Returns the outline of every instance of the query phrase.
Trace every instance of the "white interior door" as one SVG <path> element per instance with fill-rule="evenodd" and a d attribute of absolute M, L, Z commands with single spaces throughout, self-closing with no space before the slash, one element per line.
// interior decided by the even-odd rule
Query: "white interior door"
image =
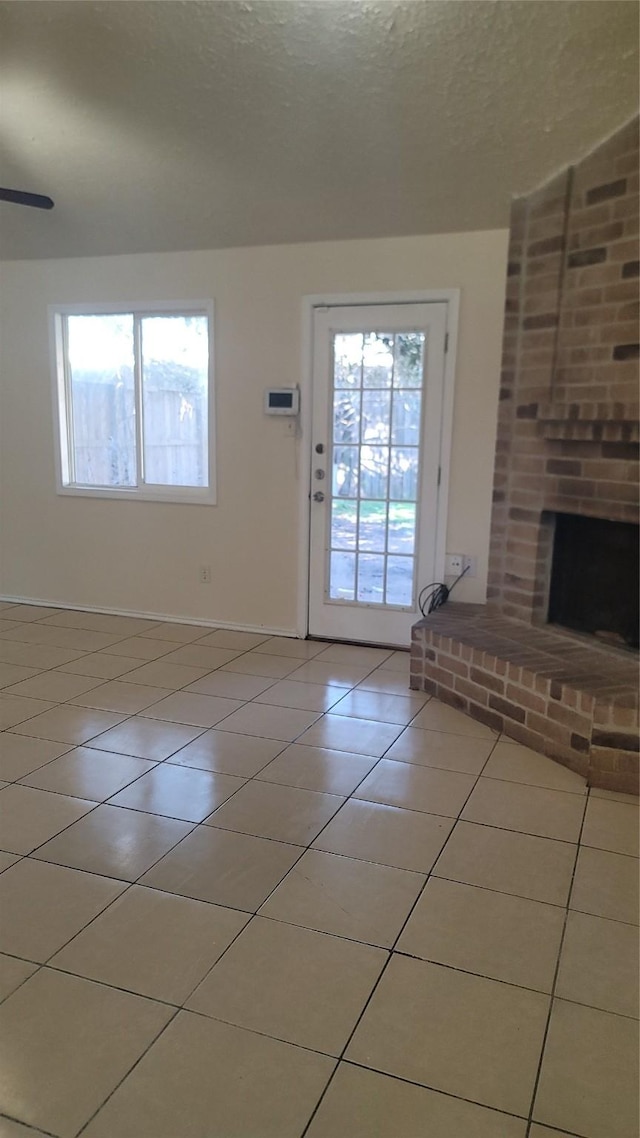
<path fill-rule="evenodd" d="M 447 320 L 447 302 L 316 308 L 314 312 L 309 611 L 309 634 L 325 638 L 408 647 L 411 625 L 417 620 L 419 590 L 434 579 Z"/>

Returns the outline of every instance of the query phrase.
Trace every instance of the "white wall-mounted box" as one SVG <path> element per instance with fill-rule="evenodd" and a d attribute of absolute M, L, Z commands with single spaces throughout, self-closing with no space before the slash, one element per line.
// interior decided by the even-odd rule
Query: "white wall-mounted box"
<path fill-rule="evenodd" d="M 264 413 L 272 415 L 276 415 L 297 416 L 299 412 L 299 389 L 297 386 L 289 388 L 270 388 L 265 391 L 264 402 Z"/>

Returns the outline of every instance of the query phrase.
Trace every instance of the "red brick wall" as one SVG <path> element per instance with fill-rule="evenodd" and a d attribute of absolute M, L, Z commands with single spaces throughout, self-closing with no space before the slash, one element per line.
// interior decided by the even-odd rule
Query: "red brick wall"
<path fill-rule="evenodd" d="M 513 202 L 495 474 L 488 600 L 505 615 L 537 623 L 546 620 L 549 569 L 553 532 L 553 512 L 567 512 L 617 520 L 638 521 L 638 181 L 638 122 L 636 118 L 585 159 L 525 199 Z"/>

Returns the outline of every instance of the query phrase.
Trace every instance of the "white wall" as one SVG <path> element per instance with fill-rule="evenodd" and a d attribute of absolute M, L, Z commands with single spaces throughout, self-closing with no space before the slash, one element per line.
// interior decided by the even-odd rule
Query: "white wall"
<path fill-rule="evenodd" d="M 499 230 L 447 235 L 184 253 L 4 263 L 0 296 L 0 485 L 1 493 L 0 594 L 72 605 L 144 612 L 292 631 L 296 627 L 298 551 L 298 448 L 309 444 L 286 436 L 283 420 L 263 417 L 263 389 L 301 381 L 302 297 L 306 294 L 456 288 L 461 290 L 447 549 L 478 556 L 478 580 L 461 582 L 458 599 L 483 601 L 485 592 L 508 232 Z M 214 298 L 218 436 L 218 506 L 191 506 L 56 496 L 47 305 L 56 303 L 135 302 Z M 213 584 L 198 584 L 198 565 L 211 564 Z"/>

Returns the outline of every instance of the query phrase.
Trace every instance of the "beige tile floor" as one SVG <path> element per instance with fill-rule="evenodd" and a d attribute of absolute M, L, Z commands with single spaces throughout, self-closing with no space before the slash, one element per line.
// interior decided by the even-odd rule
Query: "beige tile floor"
<path fill-rule="evenodd" d="M 587 789 L 578 776 L 407 687 L 407 654 L 32 606 L 0 603 L 0 1138 L 303 1138 L 637 1138 L 638 948 L 638 804 L 633 798 Z"/>

